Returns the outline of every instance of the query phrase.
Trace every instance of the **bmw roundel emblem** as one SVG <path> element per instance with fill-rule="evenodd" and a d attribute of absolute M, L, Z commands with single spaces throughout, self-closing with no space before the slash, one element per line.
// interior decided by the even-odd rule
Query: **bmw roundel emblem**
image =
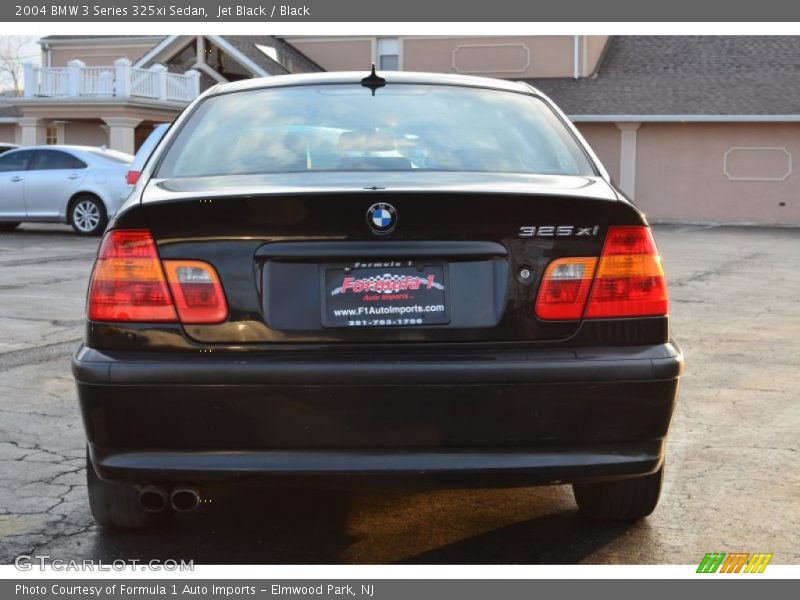
<path fill-rule="evenodd" d="M 397 222 L 397 211 L 393 206 L 387 203 L 376 203 L 369 207 L 367 211 L 367 223 L 375 234 L 388 234 L 393 230 Z"/>

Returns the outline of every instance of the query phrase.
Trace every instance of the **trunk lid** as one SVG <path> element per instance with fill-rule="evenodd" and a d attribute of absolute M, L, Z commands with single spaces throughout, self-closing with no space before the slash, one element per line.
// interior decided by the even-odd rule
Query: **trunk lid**
<path fill-rule="evenodd" d="M 549 262 L 562 256 L 599 256 L 608 225 L 643 223 L 641 215 L 600 178 L 474 173 L 359 172 L 210 177 L 148 182 L 142 201 L 146 221 L 154 236 L 162 259 L 190 259 L 207 261 L 217 269 L 229 306 L 228 320 L 216 325 L 185 325 L 186 336 L 202 344 L 335 343 L 561 340 L 574 334 L 580 322 L 541 322 L 533 312 L 541 275 Z M 368 221 L 368 210 L 376 205 L 391 207 L 387 219 L 396 223 L 389 233 L 378 232 Z M 374 306 L 436 308 L 422 315 L 393 308 L 363 325 L 357 311 Z"/>

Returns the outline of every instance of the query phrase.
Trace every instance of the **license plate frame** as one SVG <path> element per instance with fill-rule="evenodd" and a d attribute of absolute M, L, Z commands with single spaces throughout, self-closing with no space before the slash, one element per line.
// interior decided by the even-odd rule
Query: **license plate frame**
<path fill-rule="evenodd" d="M 379 261 L 355 261 L 344 263 L 332 263 L 320 265 L 321 306 L 321 323 L 324 328 L 406 328 L 436 326 L 445 326 L 451 322 L 448 264 L 442 261 L 383 260 Z M 347 314 L 351 310 L 356 314 Z"/>

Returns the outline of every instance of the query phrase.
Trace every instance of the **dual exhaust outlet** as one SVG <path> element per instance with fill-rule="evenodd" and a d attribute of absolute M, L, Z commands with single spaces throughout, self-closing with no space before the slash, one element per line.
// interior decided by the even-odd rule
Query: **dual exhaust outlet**
<path fill-rule="evenodd" d="M 192 486 L 185 486 L 175 487 L 170 490 L 163 486 L 149 485 L 141 489 L 138 498 L 141 507 L 148 512 L 160 512 L 170 507 L 177 512 L 188 512 L 196 509 L 199 504 L 201 499 L 198 489 Z"/>

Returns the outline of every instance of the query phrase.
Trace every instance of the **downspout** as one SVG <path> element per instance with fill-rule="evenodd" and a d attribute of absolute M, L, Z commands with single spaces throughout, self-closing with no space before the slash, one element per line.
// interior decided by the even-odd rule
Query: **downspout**
<path fill-rule="evenodd" d="M 580 35 L 574 35 L 573 38 L 573 79 L 580 79 Z"/>
<path fill-rule="evenodd" d="M 45 45 L 44 43 L 45 57 L 46 62 L 45 66 L 48 68 L 52 67 L 52 56 L 51 45 L 47 42 Z"/>

